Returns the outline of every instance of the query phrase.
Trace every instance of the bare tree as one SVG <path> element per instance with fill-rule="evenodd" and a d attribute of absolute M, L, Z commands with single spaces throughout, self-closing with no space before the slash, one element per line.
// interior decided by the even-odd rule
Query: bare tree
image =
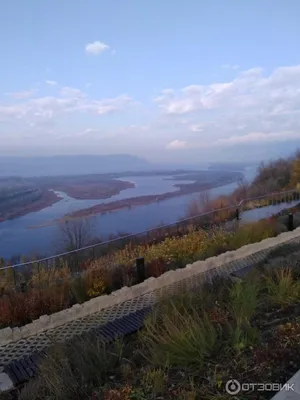
<path fill-rule="evenodd" d="M 211 197 L 209 191 L 201 191 L 198 199 L 192 200 L 188 206 L 187 213 L 187 217 L 193 217 L 209 211 L 210 211 L 212 207 L 211 204 Z"/>
<path fill-rule="evenodd" d="M 93 238 L 92 233 L 92 226 L 89 219 L 85 219 L 80 218 L 76 219 L 67 220 L 61 223 L 59 227 L 60 231 L 60 239 L 63 244 L 64 250 L 69 251 L 79 249 L 90 244 Z"/>
<path fill-rule="evenodd" d="M 201 191 L 199 197 L 199 203 L 201 210 L 201 212 L 207 212 L 211 210 L 212 208 L 212 201 L 211 196 L 209 191 Z"/>
<path fill-rule="evenodd" d="M 237 188 L 234 192 L 235 201 L 240 201 L 247 198 L 249 195 L 249 191 L 250 187 L 249 182 L 244 176 L 240 178 L 237 183 L 238 187 Z"/>
<path fill-rule="evenodd" d="M 258 195 L 278 191 L 287 188 L 290 183 L 293 164 L 292 159 L 278 159 L 270 161 L 266 164 L 263 163 L 259 166 L 257 175 L 253 181 L 252 186 L 256 188 L 259 193 Z"/>

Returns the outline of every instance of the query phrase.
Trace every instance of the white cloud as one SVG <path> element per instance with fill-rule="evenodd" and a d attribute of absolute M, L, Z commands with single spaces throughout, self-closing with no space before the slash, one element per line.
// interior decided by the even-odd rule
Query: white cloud
<path fill-rule="evenodd" d="M 23 115 L 24 117 L 24 111 L 21 106 L 20 108 L 18 105 L 10 106 L 1 106 L 0 104 L 0 121 L 4 121 L 9 120 L 13 121 L 22 117 Z"/>
<path fill-rule="evenodd" d="M 110 98 L 101 100 L 87 101 L 82 101 L 77 105 L 77 109 L 83 111 L 89 112 L 94 112 L 101 115 L 116 111 L 121 110 L 133 103 L 132 99 L 126 95 L 121 95 L 114 98 Z"/>
<path fill-rule="evenodd" d="M 71 87 L 62 87 L 60 91 L 61 96 L 64 97 L 73 98 L 77 98 L 75 99 L 86 97 L 86 94 L 79 89 Z"/>
<path fill-rule="evenodd" d="M 170 89 L 162 91 L 161 95 L 154 99 L 154 100 L 163 111 L 167 114 L 176 114 L 180 115 L 189 113 L 203 109 L 212 109 L 217 107 L 219 103 L 221 103 L 224 98 L 232 93 L 234 89 L 232 83 L 224 83 L 212 84 L 208 86 L 196 85 L 191 85 L 176 92 L 170 90 Z"/>
<path fill-rule="evenodd" d="M 223 64 L 222 67 L 224 69 L 230 69 L 237 70 L 241 67 L 237 64 L 232 64 L 234 65 L 230 64 Z"/>
<path fill-rule="evenodd" d="M 95 42 L 89 43 L 87 44 L 85 48 L 86 52 L 90 54 L 97 55 L 99 55 L 110 48 L 108 45 L 102 42 L 98 41 L 93 41 Z"/>
<path fill-rule="evenodd" d="M 194 132 L 202 132 L 203 130 L 203 128 L 201 124 L 197 124 L 199 125 L 192 125 L 190 128 L 191 131 Z"/>
<path fill-rule="evenodd" d="M 262 68 L 255 68 L 239 73 L 232 81 L 213 83 L 208 85 L 194 84 L 176 90 L 169 88 L 161 91 L 160 95 L 154 99 L 165 125 L 164 131 L 167 132 L 166 123 L 174 130 L 168 148 L 196 148 L 201 149 L 248 144 L 268 143 L 300 139 L 300 65 L 296 66 L 276 68 L 272 73 L 266 74 Z M 186 122 L 186 126 L 178 126 L 184 115 Z"/>
<path fill-rule="evenodd" d="M 155 100 L 156 107 L 139 107 L 138 112 L 128 113 L 122 117 L 108 114 L 124 110 L 130 110 L 135 103 L 127 94 L 106 98 L 91 97 L 81 89 L 58 85 L 58 96 L 49 95 L 15 100 L 7 98 L 5 102 L 0 103 L 1 138 L 5 136 L 6 143 L 17 135 L 21 137 L 26 128 L 32 130 L 41 147 L 45 145 L 44 139 L 46 132 L 58 138 L 64 137 L 67 147 L 67 138 L 71 149 L 76 147 L 80 149 L 83 144 L 93 152 L 97 143 L 103 151 L 114 151 L 134 153 L 148 157 L 171 157 L 185 158 L 188 163 L 192 153 L 197 161 L 212 154 L 223 154 L 223 148 L 238 146 L 245 149 L 249 146 L 261 144 L 267 150 L 274 143 L 281 147 L 281 143 L 300 139 L 300 66 L 280 67 L 268 74 L 260 67 L 236 73 L 235 79 L 207 84 L 190 81 L 190 85 L 177 89 L 169 87 L 160 91 Z M 248 157 L 247 149 L 240 152 L 233 152 L 235 156 Z M 108 116 L 100 119 L 101 114 Z"/>
<path fill-rule="evenodd" d="M 36 89 L 31 89 L 29 90 L 28 90 L 17 92 L 6 93 L 6 95 L 11 97 L 15 99 L 26 99 L 34 96 L 36 92 Z"/>
<path fill-rule="evenodd" d="M 267 107 L 268 114 L 272 113 L 281 114 L 287 111 L 291 111 L 299 108 L 300 102 L 300 65 L 293 67 L 284 67 L 276 69 L 272 74 L 266 77 L 263 73 L 262 69 L 256 68 L 242 72 L 232 82 L 215 83 L 208 85 L 191 85 L 176 91 L 172 90 L 162 91 L 160 95 L 154 100 L 165 114 L 187 114 L 193 112 L 203 113 L 208 110 L 218 110 L 231 112 L 236 108 L 243 111 L 266 109 Z"/>
<path fill-rule="evenodd" d="M 261 132 L 252 132 L 248 134 L 239 136 L 238 135 L 227 137 L 229 138 L 220 139 L 213 143 L 214 146 L 222 146 L 242 144 L 246 144 L 262 142 L 275 142 L 273 141 L 279 142 L 294 139 L 300 139 L 300 132 L 286 131 L 281 131 L 277 132 L 273 132 L 269 133 Z"/>
<path fill-rule="evenodd" d="M 169 149 L 183 149 L 187 147 L 187 143 L 188 142 L 179 140 L 175 140 L 167 144 L 166 148 Z"/>
<path fill-rule="evenodd" d="M 92 113 L 102 115 L 117 111 L 120 111 L 132 105 L 134 101 L 127 95 L 121 95 L 113 98 L 97 99 L 89 98 L 85 93 L 78 89 L 70 87 L 63 87 L 60 92 L 60 96 L 47 96 L 24 100 L 23 102 L 14 104 L 0 106 L 0 120 L 4 120 L 13 123 L 15 118 L 22 119 L 28 124 L 35 124 L 39 122 L 59 117 L 67 113 Z"/>
<path fill-rule="evenodd" d="M 46 80 L 45 83 L 51 86 L 56 86 L 58 83 L 56 81 L 52 80 Z"/>

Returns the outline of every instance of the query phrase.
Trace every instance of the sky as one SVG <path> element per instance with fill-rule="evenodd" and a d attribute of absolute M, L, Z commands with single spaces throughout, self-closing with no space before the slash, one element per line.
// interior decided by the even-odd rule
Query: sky
<path fill-rule="evenodd" d="M 136 155 L 152 161 L 175 161 L 190 162 L 215 160 L 226 161 L 255 159 L 288 149 L 294 149 L 300 138 L 300 53 L 299 49 L 300 26 L 299 22 L 300 4 L 299 0 L 91 0 L 11 0 L 1 3 L 0 18 L 0 155 L 104 154 L 121 153 Z"/>

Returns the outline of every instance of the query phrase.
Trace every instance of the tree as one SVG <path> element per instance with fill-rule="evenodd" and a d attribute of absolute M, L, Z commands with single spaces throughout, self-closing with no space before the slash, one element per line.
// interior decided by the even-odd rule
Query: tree
<path fill-rule="evenodd" d="M 61 235 L 60 234 L 60 239 L 63 244 L 64 251 L 70 251 L 82 248 L 90 244 L 93 238 L 92 233 L 92 226 L 89 220 L 80 218 L 81 219 L 77 219 L 67 220 L 61 223 L 59 227 Z"/>
<path fill-rule="evenodd" d="M 235 201 L 240 201 L 247 198 L 249 196 L 249 192 L 250 186 L 248 181 L 244 176 L 240 178 L 237 183 L 238 185 L 237 189 L 234 191 L 234 195 Z"/>
<path fill-rule="evenodd" d="M 209 191 L 201 191 L 198 200 L 192 200 L 188 206 L 187 213 L 186 212 L 187 217 L 193 217 L 209 211 L 211 210 L 211 199 Z"/>
<path fill-rule="evenodd" d="M 292 164 L 292 160 L 283 159 L 279 159 L 274 161 L 270 161 L 268 164 L 262 163 L 259 166 L 257 175 L 253 181 L 252 186 L 256 190 L 255 196 L 263 195 L 267 193 L 279 191 L 285 189 L 289 186 L 291 178 Z"/>

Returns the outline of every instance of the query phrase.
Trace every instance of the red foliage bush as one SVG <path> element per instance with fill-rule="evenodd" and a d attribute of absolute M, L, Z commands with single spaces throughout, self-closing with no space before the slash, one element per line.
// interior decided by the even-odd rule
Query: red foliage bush
<path fill-rule="evenodd" d="M 38 318 L 42 315 L 50 314 L 68 308 L 70 305 L 68 288 L 64 285 L 57 285 L 45 290 L 41 290 L 34 288 L 29 289 L 27 293 L 21 293 L 12 291 L 0 298 L 0 326 L 4 327 L 7 326 L 15 326 L 24 325 Z"/>
<path fill-rule="evenodd" d="M 160 259 L 156 259 L 151 262 L 148 262 L 146 266 L 146 272 L 148 277 L 154 277 L 156 278 L 160 276 L 164 273 L 168 271 L 168 265 L 165 260 Z"/>

